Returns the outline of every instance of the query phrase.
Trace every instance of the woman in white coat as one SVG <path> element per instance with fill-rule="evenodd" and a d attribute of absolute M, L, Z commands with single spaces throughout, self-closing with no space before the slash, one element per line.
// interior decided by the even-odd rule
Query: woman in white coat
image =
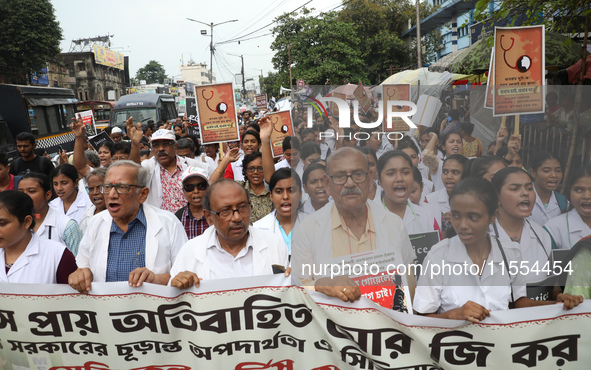
<path fill-rule="evenodd" d="M 78 181 L 78 173 L 75 167 L 69 164 L 63 164 L 53 169 L 51 176 L 51 180 L 54 192 L 57 198 L 48 203 L 53 209 L 73 219 L 79 224 L 87 208 L 91 207 L 92 203 L 86 191 L 77 187 Z"/>
<path fill-rule="evenodd" d="M 574 175 L 570 183 L 568 194 L 570 195 L 571 210 L 552 219 L 547 222 L 544 227 L 550 234 L 552 238 L 552 245 L 553 249 L 571 249 L 578 241 L 587 236 L 591 235 L 591 166 L 587 166 L 578 170 Z"/>
<path fill-rule="evenodd" d="M 530 161 L 530 173 L 534 179 L 534 189 L 536 196 L 536 200 L 531 215 L 529 219 L 534 221 L 541 225 L 543 225 L 551 219 L 558 216 L 567 211 L 568 207 L 568 202 L 565 196 L 557 192 L 557 190 L 563 178 L 562 168 L 558 158 L 549 152 L 539 152 L 534 155 Z"/>
<path fill-rule="evenodd" d="M 33 229 L 39 238 L 45 240 L 52 240 L 60 243 L 66 246 L 75 256 L 77 253 L 82 234 L 76 221 L 65 215 L 56 211 L 50 207 L 48 202 L 52 195 L 49 179 L 45 174 L 31 172 L 22 177 L 17 189 L 32 198 L 34 204 L 35 222 Z"/>
<path fill-rule="evenodd" d="M 535 194 L 533 188 L 533 181 L 530 175 L 521 168 L 513 167 L 508 167 L 497 172 L 491 182 L 495 188 L 499 199 L 499 205 L 495 222 L 489 228 L 490 234 L 501 240 L 511 241 L 519 244 L 521 251 L 522 259 L 527 267 L 525 279 L 526 282 L 533 282 L 542 280 L 548 275 L 542 272 L 550 259 L 551 247 L 551 237 L 537 222 L 526 219 L 530 214 L 535 202 Z"/>
<path fill-rule="evenodd" d="M 439 225 L 434 215 L 428 210 L 413 204 L 409 200 L 415 178 L 414 177 L 412 161 L 406 153 L 398 150 L 394 150 L 386 153 L 380 157 L 377 168 L 380 185 L 383 189 L 384 197 L 380 200 L 386 209 L 400 217 L 403 221 L 409 235 L 422 233 L 439 230 Z"/>
<path fill-rule="evenodd" d="M 33 200 L 23 192 L 12 190 L 0 192 L 0 261 L 5 267 L 0 269 L 0 283 L 29 283 L 40 284 L 67 283 L 69 275 L 77 269 L 74 256 L 63 244 L 48 240 L 41 240 L 33 230 L 35 225 Z"/>
<path fill-rule="evenodd" d="M 288 249 L 289 254 L 291 255 L 291 248 L 292 232 L 299 220 L 299 215 L 301 207 L 301 196 L 302 194 L 301 181 L 297 173 L 290 168 L 279 168 L 272 176 L 269 185 L 271 196 L 275 209 L 274 211 L 253 224 L 254 227 L 272 232 L 283 240 Z"/>

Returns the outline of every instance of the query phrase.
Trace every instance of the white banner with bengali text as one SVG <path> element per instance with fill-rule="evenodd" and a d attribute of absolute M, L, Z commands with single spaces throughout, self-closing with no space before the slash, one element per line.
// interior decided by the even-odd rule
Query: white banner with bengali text
<path fill-rule="evenodd" d="M 146 284 L 141 288 L 130 288 L 127 283 L 94 283 L 89 295 L 75 294 L 69 286 L 51 285 L 0 284 L 0 369 L 73 370 L 126 369 L 228 369 L 245 370 L 268 369 L 282 370 L 389 369 L 524 369 L 533 368 L 588 369 L 591 361 L 591 303 L 587 301 L 569 312 L 557 305 L 490 313 L 491 317 L 479 324 L 430 318 L 393 312 L 378 306 L 366 299 L 350 304 L 290 285 L 291 280 L 280 275 L 229 280 L 203 281 L 201 287 L 181 292 L 175 288 Z"/>

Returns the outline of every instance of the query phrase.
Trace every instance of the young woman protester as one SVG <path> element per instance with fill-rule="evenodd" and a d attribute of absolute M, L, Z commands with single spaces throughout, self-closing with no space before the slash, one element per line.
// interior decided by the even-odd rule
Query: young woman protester
<path fill-rule="evenodd" d="M 87 209 L 80 220 L 79 227 L 83 235 L 85 232 L 90 218 L 106 209 L 106 205 L 103 194 L 99 191 L 99 185 L 103 184 L 106 173 L 106 168 L 99 168 L 92 171 L 87 177 L 87 188 L 88 194 L 93 205 Z"/>
<path fill-rule="evenodd" d="M 50 207 L 63 214 L 73 219 L 79 224 L 87 208 L 91 207 L 92 203 L 86 191 L 78 188 L 78 173 L 75 167 L 69 164 L 64 164 L 55 168 L 52 172 L 51 177 L 54 193 L 58 197 L 49 203 Z"/>
<path fill-rule="evenodd" d="M 23 283 L 50 284 L 54 283 L 67 284 L 69 275 L 77 269 L 74 255 L 67 249 L 65 245 L 52 240 L 43 240 L 33 230 L 35 226 L 34 203 L 30 196 L 21 191 L 9 190 L 0 193 L 0 263 L 4 263 L 4 268 L 0 269 L 0 282 L 7 283 Z"/>
<path fill-rule="evenodd" d="M 285 167 L 277 170 L 272 176 L 269 185 L 271 196 L 275 210 L 269 214 L 253 224 L 254 227 L 272 232 L 278 236 L 280 236 L 287 246 L 289 254 L 291 255 L 291 249 L 292 231 L 300 221 L 301 203 L 302 190 L 300 178 L 294 170 Z"/>
<path fill-rule="evenodd" d="M 380 157 L 377 168 L 379 176 L 379 180 L 384 194 L 382 201 L 384 208 L 397 215 L 403 220 L 409 235 L 439 230 L 439 225 L 433 214 L 427 210 L 417 205 L 412 204 L 409 200 L 415 178 L 413 174 L 413 165 L 411 160 L 406 153 L 398 150 L 394 150 L 386 153 Z"/>
<path fill-rule="evenodd" d="M 230 179 L 238 181 L 245 181 L 246 177 L 244 176 L 244 172 L 242 166 L 244 157 L 249 154 L 259 151 L 261 146 L 261 139 L 259 133 L 253 130 L 247 130 L 243 135 L 241 144 L 240 149 L 241 150 L 240 157 L 235 161 L 230 162 L 228 166 L 224 170 L 224 177 Z"/>
<path fill-rule="evenodd" d="M 516 242 L 520 245 L 522 259 L 530 272 L 525 278 L 525 282 L 532 282 L 541 280 L 548 276 L 542 272 L 546 263 L 550 260 L 551 248 L 551 237 L 537 222 L 526 219 L 531 213 L 535 200 L 535 196 L 531 176 L 520 168 L 508 167 L 496 173 L 491 182 L 497 193 L 498 199 L 498 208 L 495 222 L 491 224 L 489 231 L 492 236 L 501 240 Z"/>
<path fill-rule="evenodd" d="M 451 227 L 450 216 L 449 197 L 454 187 L 461 181 L 467 159 L 463 155 L 455 154 L 446 158 L 446 159 L 443 163 L 440 177 L 444 186 L 445 187 L 428 195 L 425 202 L 438 211 L 438 213 L 441 217 L 439 224 L 441 227 L 441 231 L 444 232 Z"/>
<path fill-rule="evenodd" d="M 554 218 L 564 213 L 568 210 L 568 202 L 565 196 L 556 191 L 563 178 L 562 168 L 558 158 L 551 153 L 546 151 L 542 151 L 533 155 L 529 162 L 530 166 L 529 170 L 531 175 L 534 179 L 534 191 L 536 196 L 536 200 L 530 219 L 542 225 Z"/>
<path fill-rule="evenodd" d="M 430 171 L 431 178 L 434 184 L 434 192 L 445 188 L 441 176 L 443 161 L 448 157 L 455 154 L 461 154 L 462 146 L 462 140 L 460 134 L 455 132 L 451 132 L 441 137 L 441 151 L 443 154 L 442 159 L 437 156 L 437 146 L 439 139 L 435 133 L 429 133 L 430 139 L 423 152 L 423 161 Z"/>
<path fill-rule="evenodd" d="M 542 305 L 554 304 L 554 301 L 540 301 L 527 298 L 524 277 L 518 274 L 508 274 L 508 261 L 521 263 L 521 253 L 517 244 L 509 241 L 496 239 L 489 234 L 489 227 L 494 221 L 499 199 L 492 184 L 482 178 L 468 178 L 459 183 L 453 190 L 450 196 L 451 220 L 457 235 L 450 239 L 444 239 L 430 250 L 423 263 L 423 274 L 419 278 L 412 307 L 420 314 L 433 317 L 462 320 L 478 323 L 489 316 L 491 311 Z M 468 266 L 466 273 L 434 274 L 430 280 L 429 267 L 441 266 L 445 264 L 456 266 Z M 583 301 L 583 297 L 560 293 L 556 297 L 557 302 L 563 302 L 564 309 L 571 309 Z"/>
<path fill-rule="evenodd" d="M 321 148 L 316 142 L 312 141 L 308 141 L 302 144 L 302 148 L 300 153 L 300 157 L 303 164 L 304 171 L 311 164 L 317 160 L 321 158 Z"/>
<path fill-rule="evenodd" d="M 421 184 L 422 189 L 423 199 L 429 194 L 433 192 L 433 182 L 428 179 L 429 170 L 426 166 L 421 166 L 426 170 L 421 170 L 420 165 L 420 154 L 418 149 L 414 142 L 409 138 L 403 138 L 399 143 L 398 148 L 409 156 L 414 166 L 421 172 L 421 176 L 423 183 Z"/>
<path fill-rule="evenodd" d="M 25 175 L 19 183 L 18 190 L 28 195 L 33 201 L 34 209 L 35 223 L 32 227 L 40 239 L 52 240 L 60 243 L 64 245 L 76 256 L 80 241 L 82 237 L 82 232 L 75 220 L 49 207 L 49 201 L 52 196 L 51 186 L 48 177 L 43 174 L 31 172 Z"/>
<path fill-rule="evenodd" d="M 308 199 L 302 204 L 302 219 L 318 210 L 328 203 L 330 194 L 324 180 L 326 173 L 326 168 L 323 164 L 317 163 L 313 163 L 307 167 L 303 175 L 303 188 L 308 197 Z"/>
<path fill-rule="evenodd" d="M 378 179 L 377 163 L 378 161 L 376 153 L 374 150 L 368 147 L 358 147 L 357 149 L 366 155 L 369 163 L 369 170 L 373 175 L 372 180 L 370 183 L 370 188 L 368 198 L 372 200 L 380 201 L 382 190 L 379 184 Z"/>
<path fill-rule="evenodd" d="M 485 157 L 479 158 L 472 161 L 470 166 L 465 169 L 469 171 L 469 177 L 478 177 L 490 181 L 497 172 L 506 167 L 506 163 L 504 159 L 500 157 L 494 156 L 487 156 Z"/>
<path fill-rule="evenodd" d="M 570 210 L 548 221 L 543 227 L 550 233 L 552 239 L 552 249 L 571 249 L 578 241 L 587 236 L 591 235 L 591 164 L 575 172 L 568 186 L 571 206 Z"/>

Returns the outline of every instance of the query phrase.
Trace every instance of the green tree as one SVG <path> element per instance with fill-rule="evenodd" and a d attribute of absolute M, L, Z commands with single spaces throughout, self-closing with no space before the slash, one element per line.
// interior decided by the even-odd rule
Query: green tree
<path fill-rule="evenodd" d="M 490 0 L 479 0 L 476 5 L 475 14 L 475 19 L 481 21 L 490 17 L 495 20 L 508 18 L 514 20 L 509 25 L 513 25 L 518 18 L 516 14 L 525 14 L 524 25 L 545 24 L 546 28 L 559 32 L 582 32 L 583 30 L 585 16 L 591 14 L 590 2 L 587 0 L 555 0 L 551 1 L 543 0 L 505 0 L 497 3 L 495 10 L 491 15 L 489 9 Z"/>
<path fill-rule="evenodd" d="M 272 96 L 279 97 L 280 95 L 280 88 L 282 85 L 287 88 L 289 88 L 289 74 L 286 75 L 275 72 L 268 72 L 267 76 L 263 77 L 259 77 L 259 81 L 261 88 L 262 94 L 267 94 L 269 100 Z"/>
<path fill-rule="evenodd" d="M 405 42 L 400 39 L 400 24 L 409 11 L 410 4 L 404 1 L 392 2 L 387 2 L 375 0 L 354 0 L 346 3 L 345 7 L 339 14 L 339 19 L 344 22 L 352 24 L 356 34 L 360 41 L 357 47 L 360 51 L 367 77 L 371 83 L 378 83 L 386 77 L 389 66 L 398 67 L 408 67 L 411 62 L 411 52 Z"/>
<path fill-rule="evenodd" d="M 47 61 L 53 58 L 60 53 L 59 45 L 62 38 L 62 31 L 56 18 L 54 8 L 49 0 L 0 0 L 0 72 L 5 75 L 10 82 L 21 83 L 26 82 L 26 75 L 34 71 L 38 71 L 47 65 Z"/>
<path fill-rule="evenodd" d="M 136 74 L 136 80 L 145 80 L 147 84 L 158 83 L 163 83 L 167 76 L 164 67 L 158 62 L 154 60 L 151 60 L 143 67 L 138 70 Z"/>
<path fill-rule="evenodd" d="M 273 60 L 274 67 L 279 71 L 279 76 L 289 76 L 289 56 L 291 54 L 293 84 L 298 79 L 303 79 L 311 85 L 340 84 L 351 82 L 355 83 L 359 81 L 368 82 L 364 68 L 359 47 L 360 40 L 356 34 L 352 23 L 340 21 L 337 12 L 322 13 L 318 16 L 310 16 L 310 10 L 304 8 L 300 14 L 288 15 L 281 16 L 277 25 L 273 30 L 275 39 L 271 46 L 275 53 Z M 289 77 L 287 77 L 285 84 L 289 85 Z"/>

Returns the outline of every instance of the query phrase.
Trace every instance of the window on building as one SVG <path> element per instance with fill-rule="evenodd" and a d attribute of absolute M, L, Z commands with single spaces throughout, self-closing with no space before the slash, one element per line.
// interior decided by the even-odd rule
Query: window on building
<path fill-rule="evenodd" d="M 85 71 L 86 69 L 85 63 L 83 62 L 79 62 L 78 64 L 77 62 L 76 69 L 78 71 Z"/>

